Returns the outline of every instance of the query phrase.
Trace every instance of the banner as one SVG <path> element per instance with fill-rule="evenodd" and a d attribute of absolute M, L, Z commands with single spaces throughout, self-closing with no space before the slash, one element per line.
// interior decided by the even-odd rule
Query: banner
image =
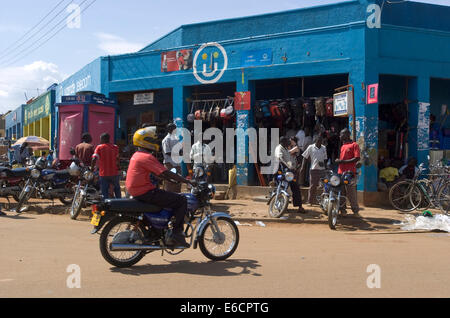
<path fill-rule="evenodd" d="M 241 60 L 241 66 L 244 67 L 263 66 L 272 64 L 273 54 L 271 49 L 260 49 L 262 50 L 257 50 L 245 51 L 242 53 Z"/>
<path fill-rule="evenodd" d="M 189 70 L 193 68 L 193 49 L 185 50 L 163 52 L 161 55 L 161 71 L 165 73 L 166 72 L 172 72 L 185 70 Z"/>

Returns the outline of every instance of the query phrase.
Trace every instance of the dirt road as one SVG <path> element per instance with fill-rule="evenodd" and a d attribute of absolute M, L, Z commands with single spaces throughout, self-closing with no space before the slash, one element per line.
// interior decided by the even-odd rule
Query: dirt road
<path fill-rule="evenodd" d="M 13 212 L 0 219 L 0 297 L 273 297 L 450 297 L 450 255 L 449 251 L 450 235 L 441 233 L 420 233 L 397 234 L 398 226 L 388 212 L 366 210 L 361 212 L 363 219 L 359 220 L 349 216 L 338 231 L 331 231 L 318 211 L 312 211 L 301 220 L 299 216 L 292 214 L 284 223 L 272 222 L 261 217 L 266 227 L 257 226 L 254 220 L 242 218 L 240 222 L 251 226 L 240 226 L 241 241 L 238 250 L 229 261 L 214 263 L 207 260 L 199 250 L 189 250 L 178 256 L 150 254 L 134 267 L 124 270 L 113 268 L 102 259 L 98 245 L 99 235 L 90 235 L 91 226 L 83 216 L 80 221 L 71 221 L 67 215 L 36 214 L 26 213 L 16 217 Z M 81 270 L 81 288 L 69 289 L 66 282 L 70 274 L 66 270 L 70 264 L 77 264 Z M 370 289 L 367 285 L 368 277 L 376 272 L 366 272 L 371 264 L 379 265 L 381 288 Z M 240 200 L 228 208 L 231 214 L 254 213 Z M 257 212 L 264 208 L 263 203 Z"/>

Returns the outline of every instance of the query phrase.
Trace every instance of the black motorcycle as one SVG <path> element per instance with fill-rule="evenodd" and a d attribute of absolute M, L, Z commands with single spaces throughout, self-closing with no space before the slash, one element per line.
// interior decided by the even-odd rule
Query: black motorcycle
<path fill-rule="evenodd" d="M 78 182 L 75 191 L 70 210 L 70 215 L 71 219 L 76 220 L 81 211 L 81 209 L 94 203 L 101 200 L 102 196 L 99 185 L 99 180 L 98 173 L 95 173 L 90 170 L 89 167 L 82 167 L 75 162 L 71 164 L 76 165 L 80 171 Z"/>
<path fill-rule="evenodd" d="M 354 177 L 354 173 L 350 171 L 345 172 L 341 175 L 333 172 L 334 171 L 329 171 L 326 177 L 321 180 L 324 186 L 324 193 L 320 196 L 319 200 L 319 204 L 322 208 L 327 213 L 328 217 L 328 222 L 330 229 L 335 230 L 337 225 L 338 219 L 340 213 L 346 205 L 347 199 L 343 194 L 343 187 L 351 183 Z"/>
<path fill-rule="evenodd" d="M 141 260 L 144 256 L 152 252 L 159 251 L 165 252 L 171 255 L 177 255 L 184 251 L 186 247 L 179 247 L 168 244 L 172 232 L 174 218 L 171 210 L 130 199 L 115 199 L 106 201 L 93 206 L 93 216 L 91 222 L 94 226 L 93 235 L 103 228 L 100 237 L 100 251 L 105 260 L 116 267 L 131 267 Z M 210 200 L 214 197 L 215 187 L 205 182 L 201 182 L 191 189 L 191 193 L 185 194 L 188 204 L 188 209 L 185 219 L 185 235 L 190 242 L 190 246 L 195 249 L 199 247 L 203 254 L 208 258 L 215 261 L 225 260 L 232 256 L 237 248 L 239 241 L 239 232 L 235 223 L 228 213 L 214 213 L 211 208 Z M 195 226 L 193 224 L 196 219 Z"/>
<path fill-rule="evenodd" d="M 50 200 L 59 199 L 64 205 L 68 205 L 71 203 L 73 196 L 73 184 L 71 181 L 72 176 L 68 170 L 63 170 L 45 169 L 47 165 L 45 158 L 39 158 L 34 165 L 30 167 L 30 174 L 19 196 L 19 201 L 16 209 L 16 213 L 21 213 L 24 209 L 23 207 L 28 201 L 33 196 L 40 199 L 52 199 Z"/>
<path fill-rule="evenodd" d="M 289 184 L 290 182 L 294 181 L 295 177 L 294 173 L 290 170 L 284 166 L 280 165 L 280 169 L 275 176 L 273 186 L 270 191 L 268 203 L 269 207 L 268 211 L 270 216 L 274 218 L 278 218 L 282 216 L 286 212 L 288 208 L 291 196 L 288 192 Z"/>

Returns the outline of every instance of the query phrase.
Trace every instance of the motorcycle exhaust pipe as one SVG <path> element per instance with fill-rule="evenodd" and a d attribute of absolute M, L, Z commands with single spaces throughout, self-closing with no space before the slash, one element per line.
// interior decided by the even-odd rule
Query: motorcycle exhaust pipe
<path fill-rule="evenodd" d="M 114 252 L 125 251 L 154 251 L 161 250 L 164 248 L 160 246 L 141 245 L 133 244 L 119 244 L 111 243 L 110 246 L 110 250 Z M 175 247 L 175 249 L 187 249 L 184 247 Z"/>

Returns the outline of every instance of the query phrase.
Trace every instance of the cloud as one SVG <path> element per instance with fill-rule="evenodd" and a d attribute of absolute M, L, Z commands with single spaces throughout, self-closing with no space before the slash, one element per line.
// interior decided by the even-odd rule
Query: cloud
<path fill-rule="evenodd" d="M 25 94 L 26 92 L 28 99 L 38 96 L 38 92 L 41 94 L 50 86 L 54 83 L 60 83 L 66 76 L 60 72 L 57 65 L 48 62 L 40 61 L 36 61 L 32 63 L 22 66 L 16 67 L 0 68 L 0 113 L 4 113 L 9 110 L 13 110 L 26 102 Z"/>
<path fill-rule="evenodd" d="M 96 33 L 95 36 L 99 39 L 100 43 L 99 42 L 98 47 L 102 50 L 108 55 L 114 55 L 121 54 L 130 53 L 138 51 L 145 46 L 141 43 L 130 42 L 118 36 L 112 34 L 104 33 Z"/>

